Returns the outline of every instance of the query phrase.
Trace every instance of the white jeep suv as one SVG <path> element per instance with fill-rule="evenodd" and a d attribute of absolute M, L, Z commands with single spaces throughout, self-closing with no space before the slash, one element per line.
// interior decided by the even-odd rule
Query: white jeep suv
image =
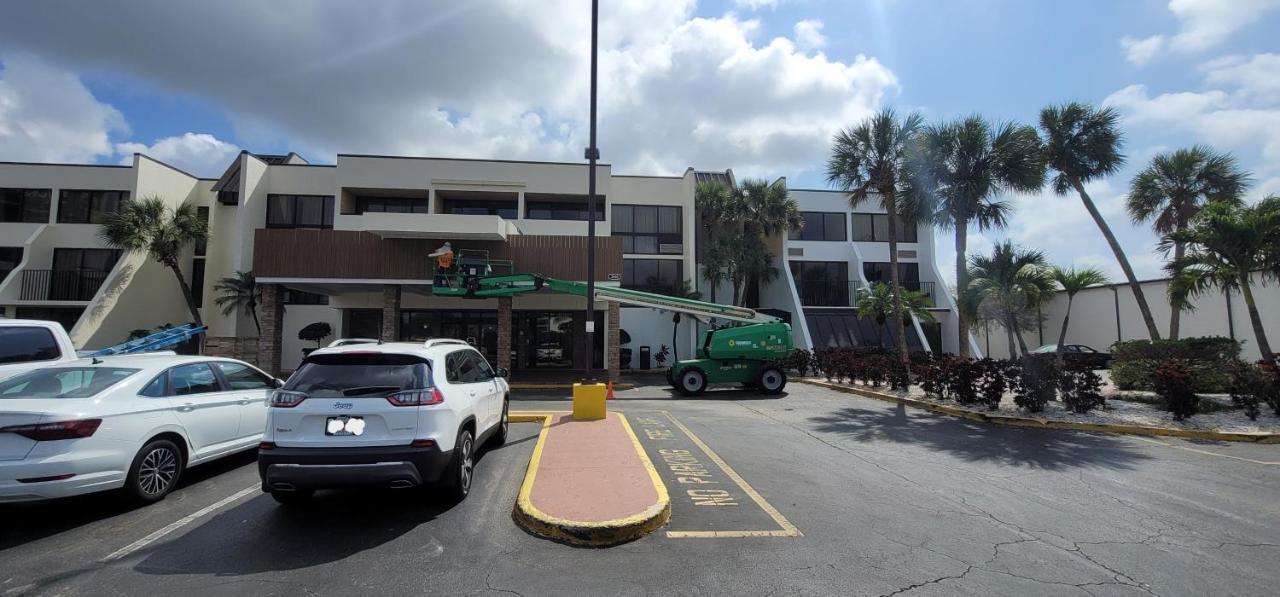
<path fill-rule="evenodd" d="M 438 484 L 452 500 L 462 500 L 470 491 L 476 446 L 490 440 L 502 444 L 507 438 L 509 387 L 503 369 L 494 370 L 480 353 L 463 341 L 435 339 L 420 343 L 363 344 L 319 349 L 311 353 L 283 387 L 272 394 L 258 462 L 263 489 L 283 504 L 306 500 L 318 489 L 365 485 L 399 488 Z"/>

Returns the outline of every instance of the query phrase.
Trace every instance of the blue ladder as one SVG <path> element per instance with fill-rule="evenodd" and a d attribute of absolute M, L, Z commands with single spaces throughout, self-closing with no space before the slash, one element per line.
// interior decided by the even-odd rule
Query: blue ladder
<path fill-rule="evenodd" d="M 160 331 L 141 338 L 116 345 L 95 351 L 82 353 L 82 357 L 92 357 L 149 352 L 160 350 L 184 342 L 206 330 L 206 326 L 195 326 L 191 324 L 185 324 Z"/>

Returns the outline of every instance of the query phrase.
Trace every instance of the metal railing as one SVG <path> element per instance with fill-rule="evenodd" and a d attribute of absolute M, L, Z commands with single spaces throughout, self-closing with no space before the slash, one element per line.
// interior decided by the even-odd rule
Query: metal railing
<path fill-rule="evenodd" d="M 20 292 L 20 300 L 83 301 L 90 301 L 109 275 L 109 271 L 93 270 L 39 270 L 23 269 Z"/>

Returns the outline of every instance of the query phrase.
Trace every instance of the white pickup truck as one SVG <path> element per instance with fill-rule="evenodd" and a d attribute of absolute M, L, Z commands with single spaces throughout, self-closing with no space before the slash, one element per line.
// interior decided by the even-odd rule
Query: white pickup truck
<path fill-rule="evenodd" d="M 0 380 L 23 372 L 61 362 L 74 360 L 79 358 L 68 334 L 59 323 L 50 321 L 13 319 L 0 319 Z"/>

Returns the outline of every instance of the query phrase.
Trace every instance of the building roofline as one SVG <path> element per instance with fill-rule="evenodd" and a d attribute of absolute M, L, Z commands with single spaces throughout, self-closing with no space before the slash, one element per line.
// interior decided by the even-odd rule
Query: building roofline
<path fill-rule="evenodd" d="M 82 164 L 70 163 L 48 162 L 3 161 L 0 161 L 0 165 L 45 166 L 74 167 L 111 168 L 131 169 L 133 165 L 103 164 Z"/>
<path fill-rule="evenodd" d="M 201 179 L 199 177 L 158 159 L 143 153 L 135 152 L 134 156 L 144 157 L 151 161 L 194 179 Z"/>
<path fill-rule="evenodd" d="M 308 163 L 292 164 L 284 163 L 286 164 L 273 164 L 269 167 L 306 167 L 329 168 L 334 168 L 337 166 L 334 164 L 312 164 Z"/>
<path fill-rule="evenodd" d="M 586 163 L 551 161 L 516 160 L 469 158 L 435 157 L 429 156 L 403 156 L 368 154 L 356 154 L 338 153 L 336 157 L 344 157 L 378 159 L 394 159 L 473 162 L 502 163 L 546 165 L 562 165 L 586 167 L 590 165 Z M 596 163 L 597 167 L 611 167 L 610 163 Z"/>

